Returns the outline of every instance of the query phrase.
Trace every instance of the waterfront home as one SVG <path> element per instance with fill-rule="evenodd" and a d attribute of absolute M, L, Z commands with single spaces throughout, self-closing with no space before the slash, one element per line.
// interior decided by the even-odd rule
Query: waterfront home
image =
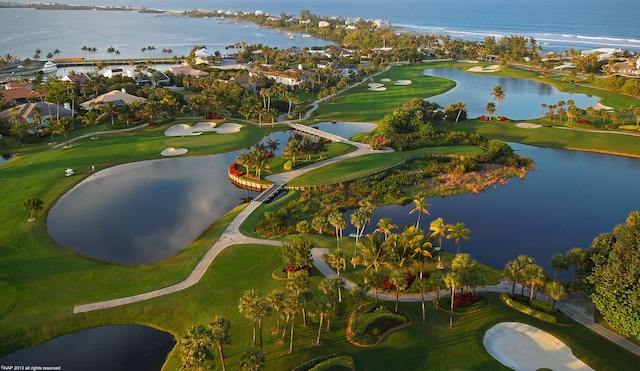
<path fill-rule="evenodd" d="M 0 113 L 0 119 L 8 122 L 12 122 L 13 118 L 16 114 L 28 123 L 34 123 L 37 130 L 43 127 L 46 127 L 46 119 L 60 117 L 58 118 L 71 117 L 73 112 L 65 106 L 47 102 L 34 102 L 32 103 L 27 103 L 16 106 L 1 112 Z M 37 120 L 38 116 L 40 117 L 39 122 L 33 122 Z"/>
<path fill-rule="evenodd" d="M 123 91 L 118 90 L 114 90 L 107 93 L 101 95 L 96 98 L 83 103 L 80 106 L 85 110 L 90 110 L 101 104 L 112 103 L 117 106 L 125 104 L 130 104 L 136 101 L 145 102 L 148 100 L 145 98 L 139 97 L 126 93 L 123 88 Z"/>

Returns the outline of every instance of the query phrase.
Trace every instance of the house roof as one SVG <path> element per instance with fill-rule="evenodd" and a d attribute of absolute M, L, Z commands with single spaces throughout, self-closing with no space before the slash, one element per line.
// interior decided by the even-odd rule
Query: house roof
<path fill-rule="evenodd" d="M 14 101 L 32 98 L 39 98 L 43 95 L 33 90 L 22 88 L 13 88 L 11 89 L 7 89 L 0 92 L 2 99 L 9 101 Z"/>
<path fill-rule="evenodd" d="M 180 66 L 176 67 L 171 67 L 170 70 L 174 75 L 185 75 L 197 77 L 205 76 L 209 74 L 210 73 L 197 69 L 193 68 L 189 66 Z"/>
<path fill-rule="evenodd" d="M 46 102 L 37 102 L 35 103 L 28 103 L 17 106 L 4 111 L 0 112 L 0 118 L 7 120 L 10 120 L 17 112 L 24 120 L 30 121 L 33 119 L 36 112 L 36 107 L 40 107 L 40 115 L 42 118 L 51 117 L 58 115 L 61 117 L 71 116 L 72 112 L 64 107 L 64 106 Z"/>
<path fill-rule="evenodd" d="M 116 104 L 130 104 L 136 101 L 145 102 L 148 100 L 145 98 L 135 96 L 119 90 L 114 90 L 107 93 L 101 95 L 96 98 L 86 102 L 82 103 L 81 106 L 83 109 L 90 110 L 96 105 L 110 102 Z"/>
<path fill-rule="evenodd" d="M 61 80 L 66 81 L 71 81 L 81 83 L 81 84 L 91 79 L 89 76 L 83 73 L 77 73 L 75 74 L 70 74 L 62 78 Z"/>

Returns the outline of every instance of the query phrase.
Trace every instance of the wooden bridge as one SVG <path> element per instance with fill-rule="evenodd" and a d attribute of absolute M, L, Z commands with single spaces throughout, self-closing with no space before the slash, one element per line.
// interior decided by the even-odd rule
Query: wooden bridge
<path fill-rule="evenodd" d="M 348 139 L 314 128 L 309 126 L 298 124 L 292 123 L 287 124 L 294 130 L 297 131 L 314 136 L 323 138 L 333 142 L 348 142 Z"/>

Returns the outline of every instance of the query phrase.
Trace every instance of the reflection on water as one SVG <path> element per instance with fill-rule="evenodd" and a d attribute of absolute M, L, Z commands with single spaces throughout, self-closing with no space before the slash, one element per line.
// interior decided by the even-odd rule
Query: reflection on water
<path fill-rule="evenodd" d="M 19 350 L 0 358 L 0 365 L 7 366 L 18 366 L 61 367 L 57 369 L 68 371 L 83 371 L 87 370 L 100 371 L 126 370 L 147 371 L 156 371 L 161 369 L 168 353 L 176 343 L 172 335 L 148 327 L 136 325 L 115 325 L 96 328 L 65 335 L 36 346 Z"/>
<path fill-rule="evenodd" d="M 474 258 L 501 270 L 507 261 L 514 259 L 520 254 L 532 256 L 550 273 L 549 260 L 554 253 L 564 253 L 574 247 L 588 248 L 595 237 L 601 233 L 612 231 L 614 226 L 623 222 L 631 211 L 640 210 L 640 195 L 635 190 L 640 179 L 640 160 L 622 157 L 557 149 L 547 149 L 515 144 L 510 144 L 518 153 L 533 159 L 537 168 L 527 174 L 525 179 L 511 178 L 507 184 L 488 189 L 481 193 L 432 198 L 428 200 L 430 216 L 422 215 L 421 227 L 428 232 L 430 222 L 440 216 L 449 224 L 463 222 L 472 232 L 470 241 L 461 241 L 460 251 L 470 253 Z M 415 207 L 412 203 L 405 206 L 393 205 L 378 208 L 373 216 L 371 225 L 367 227 L 367 233 L 373 232 L 379 219 L 383 217 L 391 218 L 396 225 L 416 224 L 416 214 L 409 215 L 409 211 Z M 455 243 L 451 240 L 446 240 L 442 243 L 447 251 L 455 253 Z M 344 235 L 354 232 L 353 227 L 349 226 Z"/>
<path fill-rule="evenodd" d="M 86 179 L 61 198 L 50 211 L 47 221 L 48 232 L 56 242 L 83 255 L 105 261 L 123 264 L 136 265 L 156 262 L 175 255 L 197 238 L 206 228 L 229 211 L 255 194 L 233 186 L 227 176 L 227 168 L 238 157 L 239 151 L 224 154 L 192 158 L 174 158 L 123 165 L 102 171 Z M 369 130 L 376 125 L 364 123 L 326 123 L 327 131 L 348 137 L 358 132 Z M 292 132 L 284 131 L 272 134 L 271 138 L 278 139 L 281 151 Z"/>
<path fill-rule="evenodd" d="M 525 79 L 504 77 L 487 74 L 471 74 L 455 68 L 425 69 L 422 74 L 441 77 L 456 81 L 457 86 L 445 93 L 437 96 L 428 98 L 429 101 L 437 103 L 444 107 L 460 101 L 464 102 L 467 109 L 468 117 L 473 118 L 483 115 L 488 116 L 485 108 L 488 103 L 492 101 L 491 93 L 494 85 L 501 85 L 505 91 L 505 101 L 496 103 L 499 110 L 494 114 L 518 120 L 539 118 L 547 114 L 542 108 L 542 104 L 553 105 L 561 101 L 574 100 L 577 107 L 585 109 L 598 103 L 599 98 L 582 94 L 565 93 L 559 91 L 551 85 Z"/>
<path fill-rule="evenodd" d="M 61 198 L 49 213 L 47 227 L 50 234 L 55 241 L 84 255 L 105 261 L 132 265 L 156 262 L 175 255 L 197 237 L 208 226 L 240 203 L 247 191 L 239 189 L 229 183 L 225 170 L 236 157 L 238 151 L 226 154 L 194 158 L 176 158 L 125 165 L 104 171 L 88 178 Z"/>

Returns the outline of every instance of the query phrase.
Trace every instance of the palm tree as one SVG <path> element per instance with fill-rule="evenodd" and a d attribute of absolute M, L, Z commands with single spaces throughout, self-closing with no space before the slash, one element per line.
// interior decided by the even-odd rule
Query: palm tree
<path fill-rule="evenodd" d="M 490 102 L 486 105 L 485 109 L 488 114 L 489 114 L 490 118 L 491 119 L 497 108 L 494 102 Z"/>
<path fill-rule="evenodd" d="M 243 354 L 241 358 L 240 365 L 242 371 L 259 371 L 263 370 L 265 366 L 266 358 L 264 354 L 260 349 L 254 348 L 248 348 Z"/>
<path fill-rule="evenodd" d="M 280 310 L 284 307 L 285 303 L 286 296 L 284 292 L 276 289 L 274 289 L 271 293 L 266 296 L 266 299 L 269 304 L 276 312 L 276 331 L 280 331 Z"/>
<path fill-rule="evenodd" d="M 342 242 L 341 244 L 342 236 L 343 232 L 347 225 L 346 219 L 342 213 L 337 210 L 329 214 L 328 220 L 331 225 L 335 227 L 336 233 L 337 245 L 338 249 L 342 249 Z"/>
<path fill-rule="evenodd" d="M 430 215 L 428 208 L 430 206 L 426 201 L 426 197 L 417 195 L 414 195 L 414 198 L 415 208 L 410 211 L 409 214 L 418 213 L 417 224 L 416 222 L 416 227 L 419 228 L 420 220 L 420 215 L 423 213 L 427 215 Z"/>
<path fill-rule="evenodd" d="M 260 348 L 262 348 L 262 318 L 269 314 L 271 308 L 266 300 L 260 292 L 252 289 L 245 292 L 240 299 L 239 308 L 240 313 L 244 314 L 248 318 L 252 320 L 253 326 L 253 346 L 256 346 L 256 324 L 259 328 L 260 338 Z"/>
<path fill-rule="evenodd" d="M 295 320 L 295 314 L 300 311 L 302 307 L 302 303 L 298 295 L 290 294 L 285 301 L 284 311 L 287 317 L 287 324 L 291 318 L 290 344 L 289 349 L 289 354 L 293 353 L 294 330 Z M 283 330 L 283 335 L 282 339 L 284 342 L 284 336 L 285 332 Z"/>
<path fill-rule="evenodd" d="M 462 286 L 467 285 L 468 283 L 468 279 L 470 275 L 472 270 L 477 266 L 477 262 L 471 258 L 470 254 L 457 254 L 453 260 L 451 266 L 452 271 L 458 274 L 460 278 L 460 282 Z"/>
<path fill-rule="evenodd" d="M 459 250 L 460 240 L 462 239 L 467 240 L 471 240 L 467 235 L 471 233 L 471 231 L 465 227 L 464 223 L 457 223 L 449 228 L 449 234 L 445 237 L 448 239 L 454 239 L 456 246 L 456 254 L 459 254 Z"/>
<path fill-rule="evenodd" d="M 554 269 L 554 275 L 553 280 L 556 280 L 559 272 L 563 272 L 567 271 L 570 267 L 571 263 L 568 259 L 564 254 L 559 253 L 555 254 L 551 257 L 550 263 L 550 267 Z"/>
<path fill-rule="evenodd" d="M 432 232 L 429 237 L 438 237 L 439 241 L 438 247 L 441 248 L 442 246 L 442 238 L 451 230 L 451 225 L 445 223 L 443 218 L 438 218 L 430 223 L 430 229 Z"/>
<path fill-rule="evenodd" d="M 204 370 L 209 368 L 214 355 L 211 352 L 212 343 L 210 331 L 203 325 L 193 325 L 187 332 L 186 336 L 181 339 L 181 348 L 183 369 Z"/>
<path fill-rule="evenodd" d="M 425 307 L 424 292 L 428 291 L 429 287 L 428 279 L 420 277 L 415 280 L 412 285 L 412 289 L 419 291 L 421 295 L 422 320 L 424 324 L 426 321 L 426 314 Z"/>
<path fill-rule="evenodd" d="M 506 263 L 505 266 L 504 272 L 512 281 L 512 288 L 511 295 L 514 295 L 515 290 L 515 286 L 518 280 L 518 278 L 521 272 L 522 267 L 521 267 L 519 258 Z"/>
<path fill-rule="evenodd" d="M 319 317 L 319 321 L 318 332 L 316 341 L 316 345 L 320 345 L 321 341 L 321 335 L 323 324 L 325 317 L 329 317 L 333 312 L 335 308 L 333 304 L 327 297 L 323 297 L 317 307 L 317 313 Z"/>
<path fill-rule="evenodd" d="M 97 110 L 93 109 L 89 111 L 88 111 L 85 115 L 81 117 L 81 122 L 82 122 L 84 126 L 92 126 L 93 128 L 93 135 L 91 139 L 97 139 L 96 132 L 96 127 L 100 122 L 103 118 L 103 115 L 99 114 Z"/>
<path fill-rule="evenodd" d="M 101 105 L 100 106 L 100 110 L 106 115 L 110 116 L 111 120 L 111 124 L 113 127 L 114 123 L 114 117 L 116 114 L 116 107 L 114 103 L 112 102 L 108 102 Z"/>
<path fill-rule="evenodd" d="M 554 280 L 546 285 L 545 290 L 547 295 L 551 297 L 553 300 L 552 310 L 555 310 L 556 301 L 566 297 L 566 290 L 562 284 Z"/>
<path fill-rule="evenodd" d="M 450 328 L 454 327 L 453 326 L 453 315 L 454 307 L 455 289 L 461 284 L 459 275 L 454 272 L 450 272 L 444 277 L 444 281 L 447 287 L 451 289 L 451 294 L 450 317 Z"/>
<path fill-rule="evenodd" d="M 332 276 L 330 277 L 326 277 L 322 279 L 318 285 L 318 289 L 327 297 L 333 298 L 334 306 L 337 305 L 338 292 L 343 283 L 341 279 L 337 276 Z"/>
<path fill-rule="evenodd" d="M 65 144 L 64 148 L 70 148 L 68 141 L 68 132 L 72 130 L 71 120 L 65 117 L 60 119 L 56 121 L 50 121 L 49 124 L 51 127 L 52 133 L 57 135 L 62 134 L 65 139 Z"/>
<path fill-rule="evenodd" d="M 392 224 L 392 220 L 389 218 L 381 218 L 377 224 L 378 228 L 374 230 L 374 234 L 376 233 L 380 233 L 384 234 L 385 238 L 383 239 L 386 241 L 391 233 L 393 229 L 397 229 L 399 227 L 396 225 Z"/>
<path fill-rule="evenodd" d="M 329 223 L 325 217 L 321 215 L 318 215 L 312 219 L 311 225 L 312 229 L 316 230 L 321 236 L 326 227 L 327 228 Z"/>
<path fill-rule="evenodd" d="M 222 317 L 216 316 L 213 321 L 209 325 L 209 329 L 211 336 L 211 344 L 218 346 L 223 371 L 226 370 L 223 350 L 223 346 L 230 344 L 230 332 L 229 334 L 230 325 L 229 321 Z"/>
<path fill-rule="evenodd" d="M 505 99 L 505 90 L 503 89 L 501 85 L 495 85 L 492 90 L 491 95 L 496 102 L 497 102 L 495 111 L 497 112 L 498 110 L 498 104 L 504 101 Z"/>
<path fill-rule="evenodd" d="M 407 278 L 404 273 L 401 269 L 394 269 L 389 276 L 389 282 L 395 286 L 396 296 L 395 309 L 395 313 L 398 313 L 399 299 L 399 291 L 402 290 L 404 291 L 407 288 L 408 284 Z"/>
<path fill-rule="evenodd" d="M 354 254 L 354 258 L 357 254 L 357 248 L 360 237 L 364 230 L 366 223 L 366 216 L 361 210 L 355 210 L 351 215 L 351 224 L 356 228 L 356 232 Z"/>
<path fill-rule="evenodd" d="M 523 270 L 523 274 L 527 281 L 530 283 L 531 289 L 529 301 L 532 302 L 535 295 L 535 291 L 536 285 L 543 285 L 546 280 L 546 274 L 543 269 L 543 268 L 536 264 L 528 264 Z"/>
<path fill-rule="evenodd" d="M 337 275 L 340 278 L 340 271 L 346 269 L 346 257 L 344 251 L 340 250 L 331 253 L 327 255 L 327 260 L 332 268 L 336 269 Z M 339 301 L 341 302 L 342 298 L 340 288 L 338 292 Z"/>
<path fill-rule="evenodd" d="M 360 285 L 356 285 L 351 291 L 350 296 L 351 301 L 355 304 L 354 323 L 354 329 L 357 329 L 358 316 L 360 307 L 365 304 L 368 298 L 367 291 L 364 287 Z"/>

